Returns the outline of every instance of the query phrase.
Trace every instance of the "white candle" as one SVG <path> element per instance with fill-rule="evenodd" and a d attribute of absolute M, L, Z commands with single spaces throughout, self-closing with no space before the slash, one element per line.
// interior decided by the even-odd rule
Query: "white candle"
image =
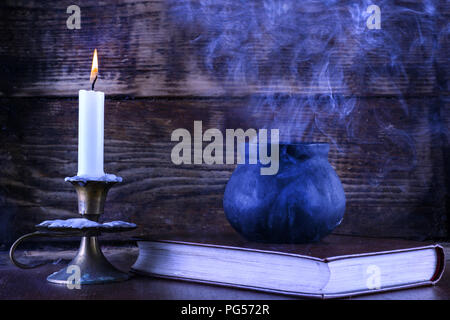
<path fill-rule="evenodd" d="M 104 92 L 81 90 L 79 92 L 79 129 L 78 152 L 78 176 L 85 175 L 91 177 L 100 177 L 104 175 L 103 161 L 104 147 Z"/>
<path fill-rule="evenodd" d="M 105 175 L 103 166 L 104 144 L 104 93 L 99 91 L 89 90 L 79 90 L 79 120 L 78 153 L 78 176 L 87 176 L 95 178 Z M 95 49 L 91 74 L 91 83 L 95 83 L 98 71 L 97 53 Z"/>

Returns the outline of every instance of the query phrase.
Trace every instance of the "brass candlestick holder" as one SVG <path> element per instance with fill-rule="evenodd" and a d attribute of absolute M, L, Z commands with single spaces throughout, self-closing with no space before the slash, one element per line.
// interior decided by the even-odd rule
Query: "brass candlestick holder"
<path fill-rule="evenodd" d="M 98 223 L 99 218 L 104 212 L 104 206 L 107 194 L 111 187 L 122 179 L 113 175 L 105 175 L 105 179 L 98 180 L 92 179 L 87 179 L 77 176 L 64 179 L 70 182 L 76 188 L 78 199 L 78 213 L 83 217 L 79 219 L 57 220 L 46 221 L 36 226 L 37 231 L 23 236 L 16 241 L 11 247 L 10 252 L 10 259 L 16 266 L 26 269 L 37 267 L 39 265 L 26 265 L 19 262 L 14 258 L 14 253 L 19 244 L 27 238 L 36 237 L 58 237 L 81 236 L 81 243 L 77 254 L 73 260 L 64 268 L 48 276 L 47 280 L 52 283 L 65 284 L 73 283 L 73 266 L 77 267 L 80 273 L 78 284 L 96 284 L 121 281 L 129 279 L 129 275 L 116 269 L 106 258 L 103 254 L 99 244 L 98 236 L 104 232 L 111 233 L 129 231 L 136 228 L 135 224 L 119 221 L 104 223 Z"/>

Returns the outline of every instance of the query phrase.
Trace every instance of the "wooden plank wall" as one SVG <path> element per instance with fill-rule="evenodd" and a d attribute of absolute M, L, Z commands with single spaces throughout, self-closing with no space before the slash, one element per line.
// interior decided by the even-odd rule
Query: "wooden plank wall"
<path fill-rule="evenodd" d="M 294 1 L 239 1 L 221 0 L 216 2 L 180 1 L 82 1 L 81 8 L 81 30 L 68 30 L 66 25 L 68 1 L 5 0 L 0 5 L 0 145 L 0 243 L 9 242 L 44 219 L 75 217 L 76 193 L 62 178 L 77 173 L 77 91 L 87 87 L 93 48 L 99 49 L 100 77 L 95 88 L 106 92 L 105 119 L 105 170 L 124 177 L 124 182 L 110 191 L 105 218 L 133 221 L 141 226 L 133 235 L 178 232 L 214 232 L 231 230 L 221 208 L 225 185 L 233 170 L 233 165 L 175 166 L 169 158 L 174 143 L 170 141 L 170 133 L 178 127 L 192 130 L 194 120 L 203 120 L 203 128 L 280 128 L 283 141 L 325 141 L 331 143 L 330 161 L 343 182 L 348 201 L 345 221 L 335 232 L 343 234 L 416 238 L 444 238 L 448 236 L 449 198 L 449 147 L 448 130 L 450 123 L 448 88 L 448 5 L 445 0 L 426 3 L 415 1 L 382 2 L 382 30 L 366 30 L 365 20 L 356 18 L 369 5 L 363 2 L 337 1 L 332 5 L 315 1 L 298 4 Z"/>

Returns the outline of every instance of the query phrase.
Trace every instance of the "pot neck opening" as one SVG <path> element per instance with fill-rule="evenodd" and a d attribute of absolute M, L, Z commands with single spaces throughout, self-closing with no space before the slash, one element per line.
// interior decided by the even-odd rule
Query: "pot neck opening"
<path fill-rule="evenodd" d="M 283 157 L 283 154 L 286 154 L 294 158 L 300 159 L 316 157 L 323 157 L 328 158 L 329 148 L 330 148 L 328 143 L 316 142 L 292 143 L 287 143 L 279 142 L 279 151 L 280 157 Z M 260 147 L 256 144 L 245 142 L 245 150 L 241 150 L 247 155 L 250 145 L 254 147 L 256 152 L 258 152 Z M 269 153 L 271 149 L 271 143 L 268 143 L 267 148 Z"/>
<path fill-rule="evenodd" d="M 329 143 L 317 143 L 313 142 L 311 143 L 305 143 L 283 144 L 280 143 L 280 153 L 285 152 L 289 155 L 295 158 L 301 159 L 302 158 L 323 157 L 327 158 L 329 150 Z"/>

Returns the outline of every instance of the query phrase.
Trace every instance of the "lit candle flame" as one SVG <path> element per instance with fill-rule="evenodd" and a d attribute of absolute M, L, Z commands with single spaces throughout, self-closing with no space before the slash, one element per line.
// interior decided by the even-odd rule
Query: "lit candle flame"
<path fill-rule="evenodd" d="M 90 81 L 92 85 L 95 81 L 98 75 L 98 62 L 97 53 L 97 49 L 95 49 L 94 52 L 94 56 L 93 56 L 91 72 L 90 77 Z"/>

